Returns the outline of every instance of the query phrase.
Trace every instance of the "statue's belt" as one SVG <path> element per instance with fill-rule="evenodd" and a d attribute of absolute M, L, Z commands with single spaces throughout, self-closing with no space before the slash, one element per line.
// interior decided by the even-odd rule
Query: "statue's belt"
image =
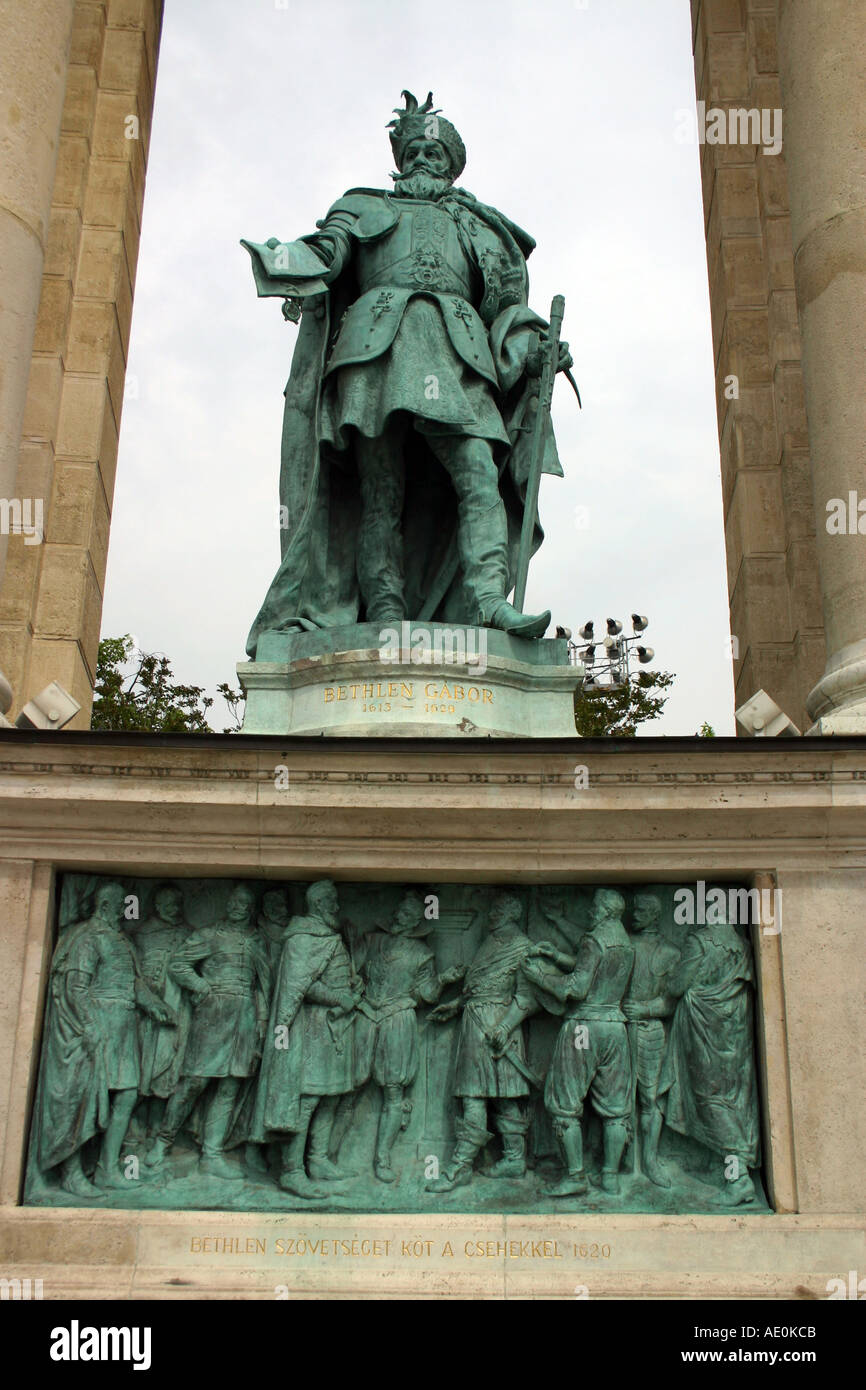
<path fill-rule="evenodd" d="M 618 1004 L 587 1004 L 581 1001 L 573 1012 L 567 1015 L 566 1021 L 570 1023 L 598 1022 L 625 1023 L 626 1019 Z"/>
<path fill-rule="evenodd" d="M 126 996 L 119 996 L 112 994 L 94 992 L 91 997 L 94 1003 L 103 1004 L 109 1004 L 122 1007 L 129 1010 L 136 1010 L 136 1004 Z"/>
<path fill-rule="evenodd" d="M 398 262 L 383 268 L 364 285 L 362 295 L 376 289 L 408 289 L 415 293 L 427 290 L 436 293 L 457 295 L 472 305 L 472 287 L 447 265 L 427 265 L 419 266 L 411 262 Z"/>
<path fill-rule="evenodd" d="M 406 1010 L 414 1010 L 417 1001 L 411 996 L 400 996 L 377 1005 L 366 999 L 362 1000 L 358 1006 L 358 1010 L 366 1016 L 372 1022 L 377 1023 Z"/>

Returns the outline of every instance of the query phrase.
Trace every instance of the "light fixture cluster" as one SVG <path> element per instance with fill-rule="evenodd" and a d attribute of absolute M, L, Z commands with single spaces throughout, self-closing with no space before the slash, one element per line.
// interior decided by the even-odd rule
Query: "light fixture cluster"
<path fill-rule="evenodd" d="M 641 637 L 648 625 L 647 617 L 636 613 L 631 615 L 633 635 L 623 636 L 623 623 L 616 618 L 607 618 L 604 638 L 596 637 L 594 621 L 590 620 L 578 630 L 582 643 L 569 640 L 569 661 L 575 665 L 582 664 L 585 670 L 583 689 L 616 688 L 627 684 L 631 677 L 633 662 L 642 665 L 654 660 L 654 648 L 643 645 Z"/>

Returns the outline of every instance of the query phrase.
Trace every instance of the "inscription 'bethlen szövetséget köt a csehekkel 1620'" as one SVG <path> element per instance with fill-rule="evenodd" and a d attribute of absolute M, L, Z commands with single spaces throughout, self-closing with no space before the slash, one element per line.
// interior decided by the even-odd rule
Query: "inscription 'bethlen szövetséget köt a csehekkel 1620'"
<path fill-rule="evenodd" d="M 760 1178 L 759 1110 L 754 1051 L 754 982 L 746 890 L 705 893 L 691 919 L 678 906 L 689 895 L 675 885 L 521 887 L 314 882 L 271 885 L 215 879 L 163 881 L 64 875 L 24 1199 L 27 1203 L 196 1209 L 370 1211 L 660 1211 L 767 1210 Z"/>

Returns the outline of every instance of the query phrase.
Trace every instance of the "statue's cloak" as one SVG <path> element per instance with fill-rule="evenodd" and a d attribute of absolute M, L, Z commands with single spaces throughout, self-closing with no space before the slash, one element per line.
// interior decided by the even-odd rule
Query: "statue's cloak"
<path fill-rule="evenodd" d="M 286 269 L 286 244 L 241 242 L 251 254 L 258 295 L 301 299 L 303 311 L 285 397 L 279 493 L 284 525 L 281 529 L 281 563 L 248 638 L 247 652 L 254 660 L 259 637 L 266 631 L 299 631 L 350 625 L 366 620 L 355 567 L 361 496 L 353 449 L 340 452 L 321 440 L 320 413 L 324 376 L 344 312 L 359 295 L 351 265 L 330 284 L 325 283 L 313 236 L 291 244 L 292 260 Z M 484 292 L 478 311 L 487 330 L 499 384 L 494 396 L 511 444 L 493 444 L 500 470 L 500 489 L 508 516 L 509 589 L 514 583 L 537 397 L 524 371 L 527 348 L 536 329 L 547 327 L 545 321 L 528 308 L 526 259 L 534 246 L 532 238 L 498 212 L 459 188 L 449 195 L 460 205 L 459 231 L 481 274 Z M 403 518 L 407 616 L 416 621 L 463 622 L 472 606 L 463 591 L 456 543 L 457 507 L 452 483 L 420 434 L 410 430 L 407 442 L 406 495 Z M 370 241 L 388 233 L 397 222 L 399 203 L 380 190 L 350 190 L 330 211 L 349 211 L 354 219 L 352 237 Z M 547 421 L 543 471 L 562 476 L 552 430 Z M 533 554 L 544 535 L 536 524 Z"/>
<path fill-rule="evenodd" d="M 685 945 L 679 970 L 696 968 L 693 981 L 677 1003 L 659 1083 L 659 1099 L 667 1124 L 682 1134 L 694 1138 L 716 1153 L 743 1157 L 750 1167 L 757 1166 L 760 1158 L 760 1129 L 753 1052 L 752 968 L 749 948 L 731 924 L 706 927 L 692 933 Z"/>

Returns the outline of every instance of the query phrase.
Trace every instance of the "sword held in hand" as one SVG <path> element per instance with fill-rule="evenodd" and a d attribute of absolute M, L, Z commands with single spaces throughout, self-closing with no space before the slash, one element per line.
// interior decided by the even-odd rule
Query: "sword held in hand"
<path fill-rule="evenodd" d="M 554 382 L 559 365 L 560 339 L 565 303 L 563 295 L 556 295 L 551 304 L 549 331 L 542 349 L 543 360 L 536 403 L 532 442 L 519 549 L 514 599 L 514 608 L 523 611 L 533 535 L 537 517 L 538 497 Z M 571 372 L 567 370 L 566 375 L 580 402 L 579 392 Z"/>

